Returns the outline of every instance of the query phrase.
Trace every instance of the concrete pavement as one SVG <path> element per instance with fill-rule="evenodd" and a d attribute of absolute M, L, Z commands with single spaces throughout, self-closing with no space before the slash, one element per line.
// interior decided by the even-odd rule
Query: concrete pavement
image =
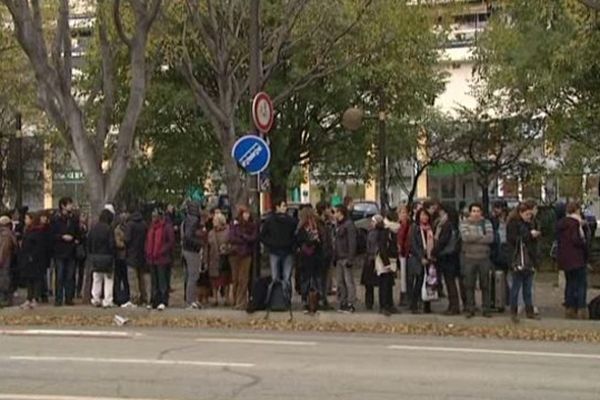
<path fill-rule="evenodd" d="M 552 343 L 444 338 L 401 337 L 349 334 L 273 334 L 208 330 L 134 330 L 128 338 L 25 336 L 0 336 L 0 399 L 27 400 L 72 400 L 92 398 L 183 399 L 282 399 L 365 399 L 501 399 L 556 400 L 565 398 L 598 400 L 600 381 L 597 374 L 600 367 L 600 347 L 592 344 Z"/>

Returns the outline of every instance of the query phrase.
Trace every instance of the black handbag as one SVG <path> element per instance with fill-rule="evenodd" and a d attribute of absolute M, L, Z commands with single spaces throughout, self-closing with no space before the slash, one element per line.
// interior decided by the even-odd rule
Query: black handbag
<path fill-rule="evenodd" d="M 520 239 L 514 253 L 512 262 L 511 266 L 514 272 L 522 273 L 526 273 L 533 272 L 533 265 L 532 261 L 523 241 Z"/>

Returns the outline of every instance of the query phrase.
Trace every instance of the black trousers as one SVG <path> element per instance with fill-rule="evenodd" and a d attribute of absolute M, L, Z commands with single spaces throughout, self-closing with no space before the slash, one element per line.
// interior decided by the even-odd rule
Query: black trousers
<path fill-rule="evenodd" d="M 388 273 L 384 273 L 379 276 L 379 305 L 381 310 L 388 310 L 392 309 L 394 305 L 393 298 L 394 273 L 390 272 Z"/>
<path fill-rule="evenodd" d="M 167 266 L 159 266 L 153 265 L 150 267 L 151 275 L 152 297 L 151 303 L 153 308 L 158 307 L 161 303 L 168 307 L 169 297 L 169 278 L 170 274 L 169 272 L 170 268 Z"/>
<path fill-rule="evenodd" d="M 25 279 L 27 290 L 27 301 L 39 300 L 41 298 L 42 286 L 42 277 L 35 278 L 29 278 Z"/>

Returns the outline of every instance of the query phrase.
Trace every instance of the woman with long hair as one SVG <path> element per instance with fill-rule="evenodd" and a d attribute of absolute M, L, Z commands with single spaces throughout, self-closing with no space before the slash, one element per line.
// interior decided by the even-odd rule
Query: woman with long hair
<path fill-rule="evenodd" d="M 301 298 L 306 311 L 311 311 L 311 304 L 309 307 L 309 297 L 311 293 L 316 293 L 321 297 L 319 280 L 320 278 L 323 259 L 323 252 L 322 234 L 319 230 L 319 225 L 317 219 L 317 215 L 311 207 L 306 207 L 299 211 L 299 223 L 297 233 L 297 241 L 299 248 L 299 257 Z"/>
<path fill-rule="evenodd" d="M 397 235 L 397 249 L 398 247 L 400 266 L 399 264 L 400 292 L 400 306 L 406 305 L 408 304 L 407 293 L 407 263 L 410 252 L 411 243 L 410 242 L 410 230 L 412 222 L 411 223 L 409 207 L 407 205 L 399 206 L 398 213 L 398 217 L 399 227 Z"/>
<path fill-rule="evenodd" d="M 214 296 L 213 306 L 219 306 L 219 295 L 221 296 L 225 305 L 229 303 L 229 295 L 231 279 L 231 267 L 229 261 L 229 256 L 231 252 L 231 246 L 229 240 L 229 232 L 230 228 L 227 224 L 226 217 L 221 213 L 215 213 L 212 223 L 212 228 L 208 234 L 208 239 L 204 253 L 205 263 L 208 267 L 209 275 Z"/>
<path fill-rule="evenodd" d="M 434 233 L 431 226 L 431 216 L 428 211 L 422 208 L 417 212 L 414 224 L 411 231 L 411 245 L 407 271 L 407 292 L 410 302 L 410 309 L 413 314 L 419 313 L 419 303 L 421 299 L 421 289 L 423 284 L 425 273 L 425 269 L 427 269 L 432 265 L 433 261 Z M 430 302 L 424 302 L 424 313 L 431 313 Z"/>
<path fill-rule="evenodd" d="M 522 291 L 523 300 L 525 304 L 526 316 L 531 319 L 537 318 L 534 312 L 532 296 L 532 289 L 535 270 L 535 238 L 539 237 L 541 233 L 533 228 L 533 207 L 527 203 L 521 203 L 510 214 L 507 226 L 507 241 L 509 250 L 508 254 L 512 256 L 511 263 L 511 269 L 512 283 L 510 293 L 510 297 L 511 317 L 514 322 L 518 322 L 518 295 Z"/>
<path fill-rule="evenodd" d="M 457 285 L 457 281 L 460 277 L 460 272 L 458 252 L 458 226 L 454 224 L 447 207 L 441 206 L 438 211 L 438 221 L 434 233 L 434 242 L 433 255 L 440 270 L 444 278 L 448 292 L 448 299 L 449 303 L 446 315 L 457 315 L 460 313 L 459 294 Z"/>
<path fill-rule="evenodd" d="M 20 307 L 24 309 L 33 308 L 37 307 L 37 301 L 41 298 L 42 292 L 42 286 L 46 271 L 46 262 L 48 247 L 46 232 L 49 228 L 41 223 L 40 218 L 40 214 L 28 212 L 25 216 L 25 225 L 21 243 L 21 247 L 19 255 L 19 272 L 20 276 L 26 284 L 27 290 L 27 299 Z"/>
<path fill-rule="evenodd" d="M 248 303 L 248 291 L 252 261 L 258 236 L 258 228 L 248 207 L 242 205 L 237 208 L 237 215 L 230 228 L 229 235 L 229 241 L 231 245 L 231 253 L 229 257 L 232 271 L 232 291 L 233 305 L 235 309 L 242 310 L 247 309 Z"/>
<path fill-rule="evenodd" d="M 116 251 L 114 232 L 112 228 L 113 214 L 108 210 L 103 210 L 100 215 L 98 221 L 91 229 L 88 235 L 87 244 L 93 282 L 91 291 L 92 295 L 91 303 L 96 307 L 102 306 L 106 308 L 114 307 L 113 297 L 114 283 L 114 266 Z M 100 298 L 103 293 L 103 299 Z"/>

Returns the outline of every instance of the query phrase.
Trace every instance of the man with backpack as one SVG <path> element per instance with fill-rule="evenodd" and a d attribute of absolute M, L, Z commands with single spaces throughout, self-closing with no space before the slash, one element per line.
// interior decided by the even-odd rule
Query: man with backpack
<path fill-rule="evenodd" d="M 260 234 L 260 241 L 268 249 L 271 271 L 272 281 L 270 287 L 267 301 L 270 302 L 274 285 L 281 285 L 287 302 L 291 302 L 291 277 L 293 265 L 293 257 L 295 242 L 295 236 L 297 225 L 294 219 L 287 214 L 287 204 L 284 199 L 275 203 L 275 211 L 264 221 Z M 266 307 L 270 307 L 269 303 Z"/>
<path fill-rule="evenodd" d="M 339 312 L 355 312 L 354 304 L 356 300 L 356 287 L 354 279 L 352 266 L 356 264 L 357 242 L 357 230 L 352 220 L 350 219 L 348 209 L 343 205 L 338 205 L 335 210 L 335 218 L 337 222 L 337 227 L 335 237 L 335 263 L 337 271 L 337 277 L 339 308 Z"/>

